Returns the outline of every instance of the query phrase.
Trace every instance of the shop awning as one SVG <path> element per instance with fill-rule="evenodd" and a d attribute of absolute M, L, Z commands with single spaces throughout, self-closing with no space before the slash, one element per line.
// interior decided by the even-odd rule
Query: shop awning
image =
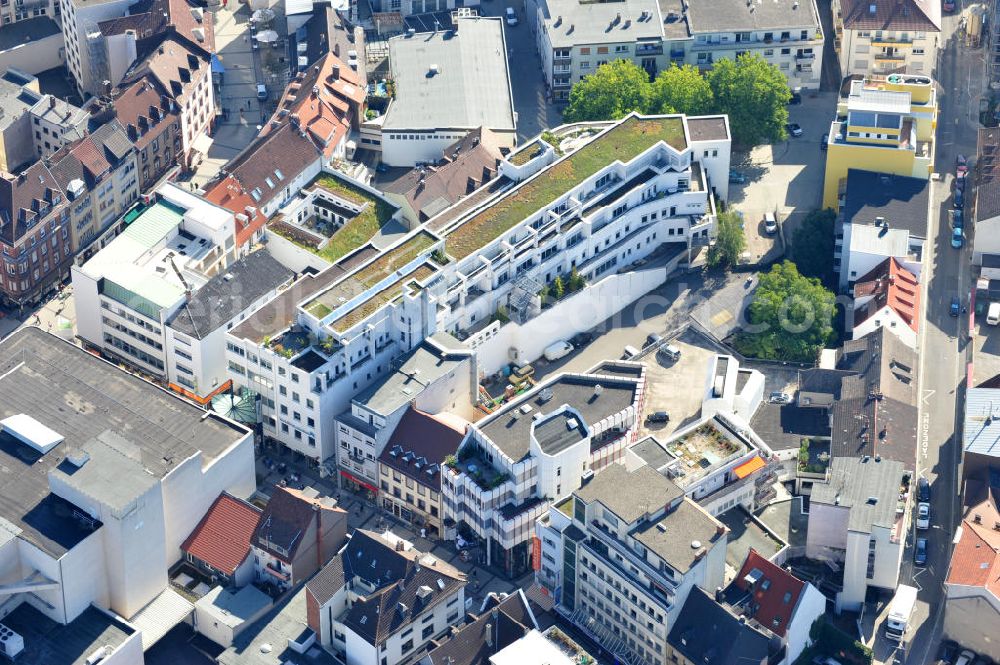
<path fill-rule="evenodd" d="M 376 494 L 378 493 L 378 488 L 356 477 L 350 473 L 341 469 L 340 474 L 346 478 L 354 482 L 363 487 Z"/>
<path fill-rule="evenodd" d="M 738 479 L 742 479 L 761 469 L 765 466 L 765 462 L 760 456 L 756 456 L 734 468 L 734 473 Z"/>

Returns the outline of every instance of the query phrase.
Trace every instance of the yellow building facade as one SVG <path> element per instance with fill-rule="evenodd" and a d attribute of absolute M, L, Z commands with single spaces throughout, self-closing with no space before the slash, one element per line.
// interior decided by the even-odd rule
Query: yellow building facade
<path fill-rule="evenodd" d="M 824 182 L 823 207 L 838 210 L 849 169 L 861 169 L 881 173 L 928 179 L 933 171 L 934 142 L 938 113 L 935 83 L 928 76 L 890 75 L 885 81 L 853 81 L 849 96 L 838 104 L 837 117 L 832 123 L 827 145 L 826 172 Z"/>

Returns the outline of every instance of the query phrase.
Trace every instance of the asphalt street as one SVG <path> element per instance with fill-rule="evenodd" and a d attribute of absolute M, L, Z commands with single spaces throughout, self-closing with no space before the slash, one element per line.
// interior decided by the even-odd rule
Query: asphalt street
<path fill-rule="evenodd" d="M 978 100 L 984 88 L 982 51 L 967 49 L 957 32 L 959 12 L 944 17 L 942 50 L 934 76 L 939 84 L 939 117 L 935 155 L 935 170 L 942 175 L 940 181 L 932 182 L 928 239 L 925 248 L 923 283 L 927 285 L 922 304 L 924 312 L 920 338 L 920 369 L 921 421 L 916 473 L 930 480 L 932 527 L 918 535 L 928 537 L 929 559 L 926 567 L 913 566 L 912 549 L 917 533 L 909 533 L 899 582 L 919 587 L 918 602 L 914 617 L 914 630 L 909 636 L 908 648 L 893 651 L 881 636 L 876 642 L 876 657 L 879 661 L 921 665 L 932 661 L 941 633 L 944 605 L 943 583 L 950 559 L 951 543 L 959 517 L 961 427 L 964 398 L 968 343 L 966 318 L 949 316 L 951 297 L 958 295 L 967 306 L 971 284 L 970 269 L 972 223 L 966 223 L 967 235 L 963 249 L 951 248 L 949 218 L 954 167 L 957 154 L 975 155 Z"/>

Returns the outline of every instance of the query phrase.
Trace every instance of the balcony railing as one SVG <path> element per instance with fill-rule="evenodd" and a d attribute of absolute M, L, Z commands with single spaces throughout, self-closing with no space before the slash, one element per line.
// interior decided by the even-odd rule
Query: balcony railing
<path fill-rule="evenodd" d="M 640 56 L 645 55 L 659 55 L 663 53 L 663 49 L 662 44 L 652 44 L 646 45 L 640 44 L 635 47 L 635 54 Z"/>

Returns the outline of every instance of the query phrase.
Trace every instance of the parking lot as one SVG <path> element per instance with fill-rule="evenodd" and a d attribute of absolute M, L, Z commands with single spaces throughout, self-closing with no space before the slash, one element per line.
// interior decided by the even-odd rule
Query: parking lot
<path fill-rule="evenodd" d="M 776 212 L 782 235 L 786 242 L 791 240 L 797 218 L 820 207 L 825 166 L 825 153 L 820 149 L 822 135 L 828 132 L 836 110 L 837 93 L 833 92 L 805 93 L 801 104 L 789 106 L 789 121 L 800 125 L 803 133 L 801 137 L 790 137 L 785 141 L 772 145 L 757 146 L 749 152 L 733 152 L 732 167 L 747 176 L 749 182 L 730 185 L 729 202 L 732 207 L 743 213 L 752 260 L 769 260 L 771 256 L 764 257 L 770 252 L 781 253 L 781 245 L 775 238 L 764 233 L 763 218 L 765 212 Z"/>

